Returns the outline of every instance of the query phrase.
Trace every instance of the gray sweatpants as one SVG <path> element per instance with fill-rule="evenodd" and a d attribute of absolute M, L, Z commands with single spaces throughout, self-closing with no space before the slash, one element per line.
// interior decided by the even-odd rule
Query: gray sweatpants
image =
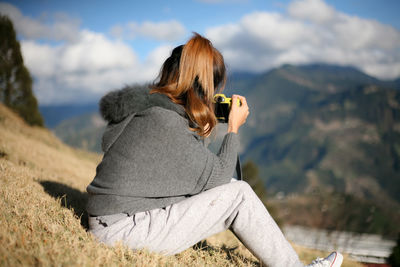
<path fill-rule="evenodd" d="M 283 235 L 281 231 L 260 200 L 249 185 L 243 181 L 236 181 L 208 190 L 167 207 L 138 213 L 131 216 L 120 214 L 98 217 L 89 217 L 89 223 L 90 231 L 102 242 L 111 245 L 117 241 L 121 241 L 132 249 L 146 248 L 150 251 L 166 254 L 176 254 L 190 247 L 200 241 L 214 234 L 230 229 L 256 257 L 268 266 L 303 266 L 296 253 Z"/>

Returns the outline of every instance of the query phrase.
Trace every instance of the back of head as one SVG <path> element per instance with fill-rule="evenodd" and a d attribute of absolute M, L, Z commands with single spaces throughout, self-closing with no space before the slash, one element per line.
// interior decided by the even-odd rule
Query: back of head
<path fill-rule="evenodd" d="M 184 46 L 178 46 L 173 50 L 171 55 L 164 63 L 160 73 L 159 80 L 153 87 L 152 93 L 156 92 L 166 94 L 173 101 L 184 106 L 187 114 L 195 126 L 192 129 L 202 136 L 206 136 L 212 131 L 216 124 L 216 120 L 213 108 L 213 96 L 217 90 L 222 91 L 224 87 L 226 78 L 225 64 L 222 55 L 214 48 L 209 40 L 196 33 Z"/>

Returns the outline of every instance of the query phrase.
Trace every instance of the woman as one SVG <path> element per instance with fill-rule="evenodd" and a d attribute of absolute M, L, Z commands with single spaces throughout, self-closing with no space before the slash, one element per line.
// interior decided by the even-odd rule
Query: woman
<path fill-rule="evenodd" d="M 89 220 L 90 230 L 100 241 L 111 245 L 117 241 L 121 241 L 132 249 L 146 248 L 152 251 L 167 254 L 176 254 L 188 248 L 204 238 L 230 228 L 240 240 L 267 266 L 303 266 L 297 256 L 264 206 L 247 183 L 243 181 L 231 181 L 235 168 L 239 145 L 238 130 L 245 122 L 249 112 L 246 100 L 243 96 L 233 95 L 232 102 L 236 104 L 238 99 L 242 105 L 233 104 L 229 116 L 228 129 L 217 156 L 204 147 L 203 141 L 213 130 L 217 123 L 213 110 L 213 95 L 223 90 L 226 77 L 223 57 L 212 45 L 210 41 L 196 34 L 184 45 L 176 47 L 169 58 L 163 63 L 158 82 L 153 85 L 150 92 L 142 88 L 128 88 L 110 93 L 101 99 L 100 108 L 102 115 L 109 123 L 103 137 L 104 158 L 97 168 L 95 178 L 87 188 L 89 195 L 87 210 L 90 215 Z M 309 266 L 340 266 L 342 255 L 334 253 L 324 260 L 320 259 Z"/>

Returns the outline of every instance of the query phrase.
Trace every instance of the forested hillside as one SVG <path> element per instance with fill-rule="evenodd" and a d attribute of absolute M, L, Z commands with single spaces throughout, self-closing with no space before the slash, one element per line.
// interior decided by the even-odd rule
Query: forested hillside
<path fill-rule="evenodd" d="M 32 91 L 32 78 L 29 71 L 24 64 L 19 41 L 17 39 L 13 24 L 7 16 L 0 14 L 0 102 L 17 112 L 25 121 L 31 125 L 36 125 L 43 126 L 43 119 L 38 109 L 38 102 Z"/>

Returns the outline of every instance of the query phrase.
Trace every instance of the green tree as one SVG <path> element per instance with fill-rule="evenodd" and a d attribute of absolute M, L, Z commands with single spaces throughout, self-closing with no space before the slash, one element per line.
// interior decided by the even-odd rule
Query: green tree
<path fill-rule="evenodd" d="M 252 188 L 256 194 L 260 199 L 263 203 L 271 215 L 275 220 L 279 225 L 281 223 L 278 218 L 277 211 L 275 207 L 271 205 L 267 202 L 267 195 L 265 187 L 263 182 L 259 175 L 259 170 L 257 166 L 254 162 L 250 161 L 247 161 L 243 166 L 242 170 L 243 174 L 243 180 L 247 182 Z"/>
<path fill-rule="evenodd" d="M 247 161 L 243 166 L 243 180 L 247 182 L 252 188 L 260 199 L 264 202 L 266 199 L 266 193 L 263 182 L 259 176 L 259 171 L 257 165 L 252 161 Z"/>
<path fill-rule="evenodd" d="M 32 79 L 28 70 L 24 65 L 19 42 L 16 38 L 16 33 L 10 19 L 6 16 L 0 15 L 0 101 L 15 111 L 29 124 L 43 126 L 43 119 L 39 111 L 37 101 L 32 91 Z"/>

